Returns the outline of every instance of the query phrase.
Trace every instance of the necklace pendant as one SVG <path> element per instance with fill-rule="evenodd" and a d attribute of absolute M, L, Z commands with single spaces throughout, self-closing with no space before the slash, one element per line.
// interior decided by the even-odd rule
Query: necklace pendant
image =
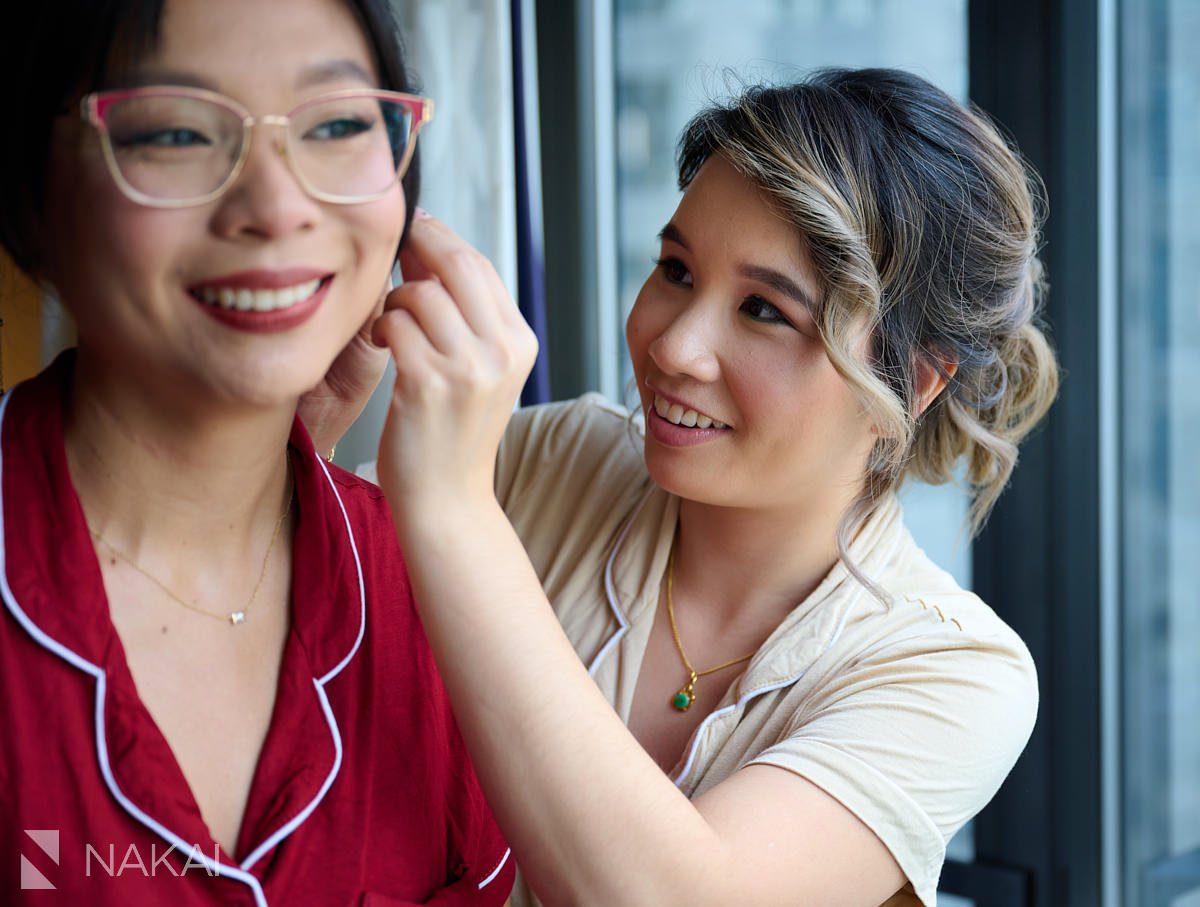
<path fill-rule="evenodd" d="M 246 615 L 244 611 L 241 610 L 230 613 L 228 618 L 231 625 L 235 626 L 241 624 L 245 621 Z"/>
<path fill-rule="evenodd" d="M 685 712 L 690 709 L 695 700 L 695 695 L 691 684 L 689 683 L 676 692 L 671 700 L 672 707 L 681 712 Z"/>

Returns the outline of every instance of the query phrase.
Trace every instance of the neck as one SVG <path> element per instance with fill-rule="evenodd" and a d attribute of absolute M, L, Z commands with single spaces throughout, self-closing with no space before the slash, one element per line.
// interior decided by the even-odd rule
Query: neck
<path fill-rule="evenodd" d="M 705 610 L 715 625 L 760 625 L 763 638 L 815 589 L 838 561 L 836 532 L 843 515 L 854 498 L 840 495 L 838 500 L 782 509 L 746 509 L 715 506 L 688 500 L 681 501 L 674 582 L 679 596 L 685 596 L 693 607 Z"/>
<path fill-rule="evenodd" d="M 219 406 L 183 392 L 165 393 L 153 382 L 143 382 L 99 368 L 81 350 L 77 361 L 65 426 L 67 455 L 71 476 L 92 529 L 133 554 L 153 540 L 172 540 L 172 547 L 216 553 L 237 549 L 279 516 L 287 492 L 286 445 L 295 404 L 253 409 Z"/>

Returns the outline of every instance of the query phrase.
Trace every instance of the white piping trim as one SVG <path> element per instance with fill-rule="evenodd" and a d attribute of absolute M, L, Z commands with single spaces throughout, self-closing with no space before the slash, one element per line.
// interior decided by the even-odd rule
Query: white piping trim
<path fill-rule="evenodd" d="M 491 873 L 477 885 L 477 890 L 481 890 L 491 883 L 500 873 L 503 868 L 506 864 L 511 854 L 511 848 L 507 848 L 499 863 Z"/>
<path fill-rule="evenodd" d="M 619 628 L 605 643 L 593 659 L 588 669 L 589 676 L 594 676 L 604 658 L 627 632 L 630 625 L 625 615 L 617 603 L 617 597 L 612 575 L 615 560 L 636 519 L 652 492 L 651 489 L 646 494 L 630 516 L 621 530 L 606 563 L 604 576 L 606 596 L 610 607 L 619 624 Z"/>
<path fill-rule="evenodd" d="M 339 727 L 323 687 L 341 672 L 358 651 L 365 633 L 366 612 L 365 587 L 360 559 L 354 534 L 342 499 L 323 459 L 314 453 L 314 458 L 321 468 L 341 510 L 356 567 L 360 601 L 360 628 L 350 652 L 332 669 L 321 678 L 314 678 L 313 682 L 334 743 L 335 755 L 333 766 L 322 785 L 309 803 L 303 809 L 266 839 L 241 862 L 241 868 L 248 870 L 266 854 L 297 829 L 311 814 L 321 802 L 338 774 L 343 760 L 343 746 Z"/>
<path fill-rule="evenodd" d="M 304 809 L 260 844 L 240 865 L 242 869 L 248 870 L 267 853 L 298 828 L 311 814 L 323 799 L 336 777 L 342 764 L 343 752 L 339 729 L 333 714 L 323 687 L 319 681 L 314 680 L 314 686 L 334 742 L 335 756 L 333 765 L 321 787 Z"/>
<path fill-rule="evenodd" d="M 797 675 L 766 687 L 760 688 L 747 692 L 735 703 L 710 713 L 694 731 L 686 763 L 674 781 L 677 787 L 683 783 L 691 771 L 703 734 L 711 722 L 717 718 L 743 708 L 748 701 L 756 697 L 791 685 L 799 681 L 807 672 L 807 667 Z M 857 593 L 843 606 L 836 625 L 828 640 L 813 660 L 813 662 L 825 655 L 840 636 L 850 612 L 867 592 L 867 588 L 860 583 Z M 883 559 L 884 563 L 890 561 L 899 543 L 898 536 Z"/>
<path fill-rule="evenodd" d="M 252 889 L 257 907 L 269 907 L 258 879 L 241 869 L 211 860 L 195 843 L 189 844 L 137 807 L 122 791 L 116 781 L 109 762 L 103 717 L 107 683 L 105 671 L 85 659 L 45 633 L 28 616 L 15 600 L 7 579 L 2 477 L 3 473 L 3 450 L 0 444 L 0 592 L 10 613 L 38 643 L 78 669 L 92 676 L 96 682 L 96 689 L 94 717 L 97 753 L 100 769 L 106 785 L 119 804 L 134 818 L 183 853 L 189 854 L 189 859 L 198 856 L 200 862 L 210 874 L 219 875 L 242 882 Z M 0 403 L 0 439 L 3 433 L 3 423 L 8 403 L 12 396 L 11 390 Z"/>
<path fill-rule="evenodd" d="M 198 846 L 192 845 L 144 812 L 126 796 L 117 783 L 111 769 L 103 718 L 107 683 L 106 672 L 49 636 L 32 621 L 16 601 L 7 580 L 5 533 L 3 502 L 3 449 L 0 443 L 0 592 L 8 609 L 27 632 L 42 646 L 96 680 L 96 698 L 94 715 L 97 756 L 102 776 L 115 799 L 133 817 L 184 853 L 199 857 L 199 861 L 210 873 L 237 880 L 251 888 L 257 907 L 268 907 L 261 883 L 247 870 L 300 826 L 322 801 L 340 770 L 343 754 L 340 732 L 323 686 L 338 675 L 356 654 L 364 637 L 366 617 L 365 587 L 357 545 L 344 503 L 323 461 L 315 455 L 341 509 L 355 563 L 360 599 L 360 628 L 351 650 L 332 670 L 313 682 L 334 743 L 335 753 L 334 764 L 318 792 L 304 809 L 269 837 L 244 860 L 239 868 L 209 859 Z M 0 441 L 7 406 L 12 397 L 12 390 L 0 402 Z"/>
<path fill-rule="evenodd" d="M 339 674 L 354 656 L 357 652 L 364 637 L 366 618 L 365 588 L 360 557 L 355 538 L 345 506 L 323 458 L 314 452 L 314 458 L 322 470 L 337 501 L 342 514 L 355 563 L 360 597 L 360 628 L 356 639 L 349 653 L 332 669 L 318 681 L 323 686 Z"/>

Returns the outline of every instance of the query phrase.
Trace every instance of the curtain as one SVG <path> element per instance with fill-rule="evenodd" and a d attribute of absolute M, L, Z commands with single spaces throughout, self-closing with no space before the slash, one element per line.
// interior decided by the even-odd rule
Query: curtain
<path fill-rule="evenodd" d="M 539 402 L 549 397 L 544 345 L 544 304 L 541 297 L 541 225 L 540 173 L 535 156 L 528 155 L 529 116 L 536 122 L 536 106 L 526 102 L 530 61 L 521 63 L 525 71 L 514 69 L 514 60 L 531 61 L 532 47 L 522 48 L 520 25 L 521 0 L 395 0 L 395 7 L 406 42 L 407 62 L 417 75 L 421 92 L 436 102 L 435 120 L 421 132 L 421 206 L 446 223 L 495 263 L 496 270 L 538 333 L 544 348 L 522 402 Z M 337 462 L 350 468 L 374 459 L 393 377 L 390 371 L 356 424 L 338 446 Z"/>

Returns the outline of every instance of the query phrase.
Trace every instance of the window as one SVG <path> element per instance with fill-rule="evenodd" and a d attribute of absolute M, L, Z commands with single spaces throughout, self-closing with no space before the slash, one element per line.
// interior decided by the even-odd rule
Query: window
<path fill-rule="evenodd" d="M 1187 0 L 1144 3 L 1127 0 L 1120 5 L 1118 140 L 1120 295 L 1116 312 L 1120 355 L 1119 450 L 1123 756 L 1121 774 L 1123 902 L 1131 907 L 1200 907 L 1200 556 L 1200 399 L 1195 390 L 1200 383 L 1200 229 L 1194 214 L 1200 205 L 1200 64 L 1194 50 L 1200 34 L 1200 6 Z"/>

